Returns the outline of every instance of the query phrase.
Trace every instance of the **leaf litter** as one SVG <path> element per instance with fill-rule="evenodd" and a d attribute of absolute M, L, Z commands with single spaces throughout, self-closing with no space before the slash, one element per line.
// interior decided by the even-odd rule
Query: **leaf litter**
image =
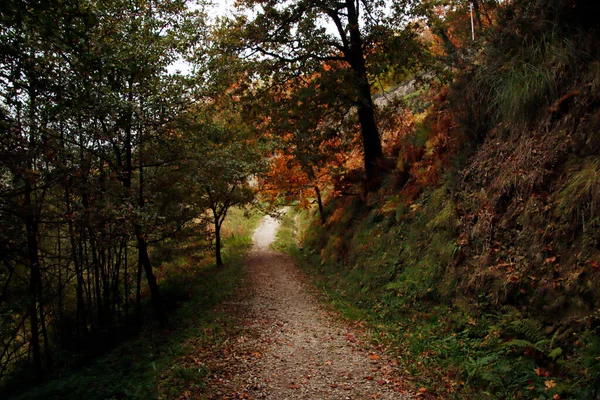
<path fill-rule="evenodd" d="M 371 347 L 361 339 L 361 332 L 332 315 L 313 295 L 307 279 L 290 256 L 269 249 L 279 225 L 277 220 L 267 216 L 256 230 L 253 238 L 254 244 L 247 258 L 248 276 L 236 300 L 223 305 L 225 312 L 234 314 L 239 322 L 237 338 L 226 338 L 217 351 L 204 350 L 204 362 L 211 372 L 208 378 L 206 396 L 210 399 L 271 399 L 275 400 L 318 399 L 406 399 L 414 397 L 404 387 L 402 380 L 394 371 L 393 365 L 380 350 Z"/>

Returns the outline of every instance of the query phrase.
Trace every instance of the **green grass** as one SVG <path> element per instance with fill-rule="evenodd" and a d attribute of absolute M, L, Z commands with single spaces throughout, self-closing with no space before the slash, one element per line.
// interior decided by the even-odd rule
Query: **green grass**
<path fill-rule="evenodd" d="M 408 376 L 415 389 L 423 387 L 441 398 L 516 398 L 531 399 L 574 398 L 593 399 L 597 392 L 594 376 L 598 376 L 598 343 L 593 330 L 581 332 L 566 340 L 567 331 L 560 329 L 549 330 L 514 307 L 495 307 L 486 295 L 475 297 L 463 295 L 457 287 L 458 276 L 452 265 L 457 253 L 457 218 L 444 186 L 425 192 L 418 204 L 398 223 L 394 212 L 384 216 L 377 210 L 367 211 L 358 205 L 348 206 L 346 199 L 338 204 L 338 208 L 329 203 L 329 221 L 323 228 L 309 212 L 287 214 L 283 221 L 275 248 L 289 252 L 312 277 L 314 282 L 329 302 L 343 317 L 356 322 L 360 321 L 371 330 L 373 344 L 384 344 L 396 360 L 398 370 Z M 302 250 L 296 245 L 299 237 L 303 238 Z M 569 349 L 562 347 L 569 342 Z"/>
<path fill-rule="evenodd" d="M 557 213 L 580 220 L 585 224 L 585 217 L 587 217 L 589 223 L 592 219 L 597 218 L 600 214 L 600 157 L 590 157 L 590 159 L 584 160 L 577 160 L 574 164 L 580 167 L 577 171 L 571 172 L 568 181 L 557 191 L 556 196 Z"/>
<path fill-rule="evenodd" d="M 232 210 L 224 226 L 224 267 L 217 268 L 213 263 L 211 253 L 199 258 L 194 242 L 182 247 L 177 256 L 161 265 L 161 289 L 166 301 L 175 302 L 167 328 L 160 328 L 149 323 L 143 326 L 138 336 L 124 342 L 96 361 L 76 371 L 64 371 L 41 386 L 27 391 L 14 399 L 88 399 L 93 400 L 179 398 L 185 392 L 200 397 L 205 385 L 205 379 L 210 371 L 194 356 L 199 348 L 217 349 L 225 338 L 237 331 L 234 319 L 219 310 L 219 304 L 236 293 L 244 273 L 243 258 L 245 251 L 251 243 L 251 234 L 261 217 L 259 213 L 245 213 L 241 210 Z"/>

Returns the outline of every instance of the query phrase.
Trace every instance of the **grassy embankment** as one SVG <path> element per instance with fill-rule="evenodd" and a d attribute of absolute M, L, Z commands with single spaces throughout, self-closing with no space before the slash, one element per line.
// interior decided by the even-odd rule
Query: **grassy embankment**
<path fill-rule="evenodd" d="M 166 243 L 152 255 L 154 262 L 160 266 L 157 270 L 163 296 L 169 311 L 169 325 L 163 329 L 148 321 L 134 338 L 128 339 L 95 361 L 75 371 L 64 371 L 41 386 L 25 392 L 15 399 L 141 399 L 201 397 L 203 393 L 205 378 L 210 372 L 197 356 L 198 350 L 204 348 L 217 349 L 225 338 L 237 328 L 231 316 L 223 314 L 219 309 L 219 304 L 234 295 L 244 274 L 243 255 L 251 243 L 251 234 L 262 216 L 255 211 L 246 216 L 242 210 L 232 210 L 224 224 L 224 244 L 223 255 L 226 266 L 219 268 L 215 267 L 212 252 L 204 252 L 197 239 L 191 239 L 184 243 Z"/>
<path fill-rule="evenodd" d="M 600 56 L 597 24 L 563 0 L 544 2 L 514 1 L 499 18 L 498 26 L 467 66 L 421 115 L 406 110 L 388 125 L 399 132 L 387 154 L 398 163 L 384 180 L 382 188 L 365 200 L 357 196 L 340 197 L 327 201 L 324 226 L 312 213 L 300 213 L 296 239 L 302 240 L 303 252 L 296 249 L 291 216 L 284 221 L 279 247 L 293 252 L 340 312 L 350 319 L 364 321 L 373 331 L 373 341 L 386 344 L 398 362 L 398 367 L 421 391 L 443 398 L 596 399 L 600 396 L 600 81 Z M 396 129 L 412 115 L 416 123 Z"/>
<path fill-rule="evenodd" d="M 313 278 L 335 308 L 345 317 L 354 322 L 364 321 L 371 331 L 374 344 L 387 346 L 398 363 L 398 367 L 416 387 L 442 398 L 535 398 L 540 399 L 593 398 L 598 377 L 598 340 L 593 329 L 575 329 L 566 337 L 559 337 L 560 329 L 551 330 L 533 315 L 536 310 L 525 310 L 512 306 L 491 304 L 490 299 L 494 294 L 463 295 L 457 288 L 462 278 L 442 269 L 442 265 L 451 265 L 458 252 L 457 237 L 441 227 L 451 227 L 454 223 L 448 215 L 438 212 L 443 196 L 443 188 L 430 192 L 421 203 L 422 208 L 399 224 L 394 218 L 370 211 L 357 201 L 347 199 L 335 209 L 330 205 L 330 217 L 325 227 L 319 226 L 312 214 L 300 213 L 300 233 L 304 238 L 301 251 L 297 246 L 293 216 L 289 215 L 284 219 L 276 248 L 292 253 Z"/>

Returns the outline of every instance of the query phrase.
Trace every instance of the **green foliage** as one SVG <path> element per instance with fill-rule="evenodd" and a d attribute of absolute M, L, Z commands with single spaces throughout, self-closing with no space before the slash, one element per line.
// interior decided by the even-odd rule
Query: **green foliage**
<path fill-rule="evenodd" d="M 557 0 L 546 5 L 539 2 L 517 1 L 500 9 L 498 25 L 505 28 L 494 31 L 473 64 L 472 70 L 464 77 L 468 80 L 460 91 L 466 98 L 467 109 L 464 114 L 471 133 L 479 139 L 483 138 L 492 127 L 497 126 L 506 131 L 517 132 L 532 125 L 539 118 L 544 117 L 550 107 L 562 96 L 566 94 L 573 83 L 586 68 L 592 55 L 588 45 L 589 37 L 584 29 L 576 22 L 585 6 L 570 7 L 565 1 Z M 462 108 L 462 104 L 456 99 L 456 109 Z"/>
<path fill-rule="evenodd" d="M 195 356 L 199 347 L 205 346 L 214 349 L 219 347 L 227 334 L 236 329 L 234 319 L 218 310 L 218 305 L 235 294 L 243 275 L 243 255 L 251 243 L 251 235 L 260 218 L 257 212 L 250 215 L 239 209 L 233 209 L 231 219 L 224 227 L 227 268 L 217 268 L 208 257 L 198 253 L 195 240 L 191 239 L 181 243 L 177 257 L 162 262 L 161 270 L 163 295 L 167 304 L 174 304 L 168 328 L 148 324 L 143 326 L 138 336 L 125 341 L 102 357 L 75 371 L 63 371 L 41 386 L 33 388 L 11 398 L 20 399 L 96 399 L 100 400 L 125 398 L 136 399 L 177 398 L 186 390 L 200 394 L 205 384 L 204 379 L 210 372 L 205 365 L 189 363 L 189 356 Z"/>
<path fill-rule="evenodd" d="M 597 100 L 598 65 L 597 23 L 583 17 L 587 2 L 517 0 L 498 4 L 497 22 L 477 53 L 473 53 L 462 80 L 448 97 L 464 118 L 464 126 L 482 146 L 463 151 L 457 158 L 452 174 L 445 177 L 439 187 L 427 186 L 415 201 L 407 204 L 403 196 L 411 182 L 399 193 L 394 193 L 390 178 L 382 191 L 364 201 L 342 197 L 326 204 L 326 224 L 309 223 L 299 234 L 304 251 L 294 250 L 294 240 L 286 244 L 316 280 L 333 305 L 347 317 L 364 321 L 374 332 L 373 341 L 389 345 L 398 361 L 398 368 L 414 378 L 415 384 L 442 398 L 515 398 L 532 399 L 577 398 L 592 399 L 598 397 L 598 346 L 597 335 L 598 279 L 598 150 L 595 146 L 598 131 Z M 410 138 L 420 147 L 429 134 L 421 126 Z"/>
<path fill-rule="evenodd" d="M 155 304 L 158 318 L 164 320 L 151 262 L 147 256 L 147 246 L 177 233 L 194 215 L 181 174 L 182 164 L 176 152 L 177 142 L 168 124 L 189 102 L 185 78 L 167 74 L 167 68 L 186 48 L 183 26 L 190 21 L 185 1 L 155 2 L 137 1 L 67 2 L 54 0 L 41 2 L 16 1 L 1 7 L 0 30 L 0 104 L 0 223 L 4 231 L 0 238 L 0 266 L 9 273 L 0 273 L 0 307 L 7 301 L 15 318 L 0 329 L 0 377 L 5 385 L 13 373 L 38 381 L 53 370 L 78 363 L 83 357 L 94 357 L 132 330 L 134 311 L 146 287 L 142 280 L 137 292 L 134 263 L 136 246 Z"/>
<path fill-rule="evenodd" d="M 375 162 L 382 156 L 382 146 L 371 95 L 371 87 L 380 77 L 392 79 L 416 70 L 422 60 L 427 58 L 425 47 L 419 38 L 419 24 L 410 20 L 422 14 L 419 7 L 411 1 L 396 2 L 392 8 L 383 1 L 355 3 L 349 1 L 334 3 L 324 0 L 308 2 L 264 2 L 255 0 L 237 2 L 238 15 L 225 21 L 214 37 L 218 51 L 212 53 L 213 63 L 219 68 L 227 70 L 229 60 L 233 55 L 247 68 L 243 80 L 252 82 L 239 85 L 237 93 L 248 100 L 248 117 L 261 121 L 263 130 L 269 137 L 282 139 L 279 145 L 283 152 L 292 157 L 311 183 L 324 173 L 319 169 L 340 168 L 340 150 L 359 144 L 354 139 L 359 127 L 365 155 L 365 172 L 369 179 L 376 176 Z M 358 112 L 349 112 L 356 107 Z"/>
<path fill-rule="evenodd" d="M 473 103 L 481 101 L 480 107 L 485 109 L 484 115 L 491 115 L 493 124 L 505 122 L 509 122 L 518 128 L 533 121 L 558 98 L 561 88 L 561 80 L 564 75 L 571 75 L 574 61 L 572 44 L 554 32 L 550 32 L 538 37 L 534 37 L 523 40 L 518 48 L 506 53 L 504 47 L 495 47 L 489 50 L 494 52 L 488 55 L 490 60 L 477 69 L 469 95 Z"/>
<path fill-rule="evenodd" d="M 568 179 L 556 193 L 556 208 L 558 215 L 581 220 L 584 225 L 586 217 L 588 225 L 593 220 L 599 218 L 600 204 L 600 158 L 596 157 L 592 157 L 585 160 L 578 160 L 572 163 L 580 168 L 569 174 Z"/>
<path fill-rule="evenodd" d="M 373 341 L 393 347 L 399 369 L 414 377 L 416 387 L 425 387 L 445 398 L 548 398 L 586 393 L 582 398 L 592 398 L 595 369 L 599 365 L 590 354 L 597 354 L 590 335 L 584 352 L 567 339 L 566 330 L 542 324 L 540 320 L 525 316 L 515 308 L 507 307 L 495 311 L 484 294 L 474 298 L 462 298 L 455 284 L 460 278 L 454 263 L 461 248 L 457 243 L 459 228 L 455 207 L 447 187 L 443 186 L 429 191 L 397 221 L 394 214 L 387 216 L 376 210 L 366 211 L 359 206 L 348 207 L 347 200 L 340 201 L 344 206 L 328 212 L 329 220 L 323 229 L 320 224 L 303 222 L 304 228 L 297 230 L 293 221 L 315 218 L 309 214 L 286 216 L 279 240 L 281 248 L 291 252 L 314 278 L 333 306 L 345 317 L 354 321 L 365 321 L 373 331 Z M 588 360 L 585 379 L 580 379 L 582 359 Z M 303 252 L 296 249 L 297 238 L 292 234 L 302 237 Z"/>

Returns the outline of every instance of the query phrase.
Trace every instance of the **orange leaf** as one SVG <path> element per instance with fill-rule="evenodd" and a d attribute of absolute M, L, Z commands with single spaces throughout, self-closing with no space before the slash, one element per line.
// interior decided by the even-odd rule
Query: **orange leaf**
<path fill-rule="evenodd" d="M 555 381 L 553 380 L 548 380 L 550 381 L 545 381 L 544 384 L 546 386 L 546 390 L 549 390 L 555 387 L 556 385 Z"/>

